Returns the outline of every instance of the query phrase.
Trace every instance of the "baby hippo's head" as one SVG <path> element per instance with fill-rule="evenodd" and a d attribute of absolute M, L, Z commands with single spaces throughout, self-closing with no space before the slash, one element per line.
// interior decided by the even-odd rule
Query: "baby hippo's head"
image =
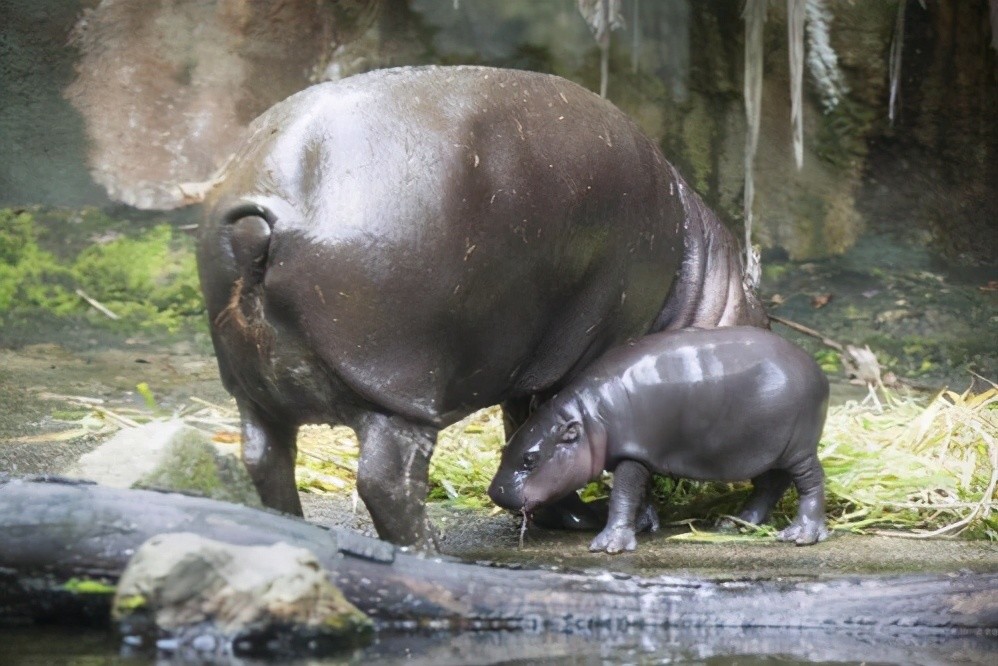
<path fill-rule="evenodd" d="M 491 498 L 497 505 L 510 510 L 529 514 L 537 507 L 557 500 L 580 488 L 602 472 L 605 455 L 606 433 L 595 420 L 587 418 L 578 400 L 556 396 L 536 410 L 514 434 L 503 451 L 499 468 L 488 491 Z"/>

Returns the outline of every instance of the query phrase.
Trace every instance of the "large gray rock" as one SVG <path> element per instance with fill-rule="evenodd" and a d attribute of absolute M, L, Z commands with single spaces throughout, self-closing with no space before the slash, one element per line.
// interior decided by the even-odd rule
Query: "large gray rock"
<path fill-rule="evenodd" d="M 180 419 L 150 423 L 136 428 L 124 429 L 96 449 L 84 455 L 65 473 L 69 476 L 83 478 L 116 488 L 146 488 L 198 494 L 215 499 L 237 503 L 258 508 L 263 505 L 244 467 L 234 454 L 219 449 L 203 433 L 187 426 Z"/>
<path fill-rule="evenodd" d="M 371 635 L 372 623 L 330 583 L 320 563 L 310 551 L 282 543 L 266 546 L 235 546 L 189 533 L 175 533 L 152 537 L 137 550 L 119 580 L 112 613 L 128 643 L 154 643 L 167 651 L 184 653 L 189 651 L 220 656 L 236 654 L 296 652 L 355 646 Z"/>

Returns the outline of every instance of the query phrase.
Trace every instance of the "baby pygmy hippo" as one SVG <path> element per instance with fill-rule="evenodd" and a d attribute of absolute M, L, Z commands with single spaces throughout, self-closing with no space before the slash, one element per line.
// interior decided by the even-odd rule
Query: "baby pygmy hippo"
<path fill-rule="evenodd" d="M 650 522 L 657 529 L 657 519 L 646 495 L 651 473 L 719 482 L 752 479 L 753 490 L 739 516 L 749 523 L 763 523 L 792 481 L 800 497 L 797 517 L 777 538 L 803 546 L 827 538 L 824 516 L 824 474 L 816 453 L 826 416 L 829 388 L 826 376 L 806 352 L 773 332 L 753 327 L 729 327 L 712 329 L 686 329 L 649 335 L 607 352 L 534 412 L 509 441 L 488 494 L 499 506 L 529 515 L 535 508 L 562 498 L 610 469 L 614 474 L 607 525 L 593 541 L 589 550 L 613 552 L 636 549 L 637 522 Z"/>

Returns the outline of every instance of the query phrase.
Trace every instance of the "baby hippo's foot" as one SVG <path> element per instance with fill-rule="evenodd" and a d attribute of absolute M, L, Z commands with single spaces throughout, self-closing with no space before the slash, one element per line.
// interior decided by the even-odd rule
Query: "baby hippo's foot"
<path fill-rule="evenodd" d="M 626 551 L 634 551 L 637 545 L 635 533 L 635 529 L 631 526 L 618 526 L 614 527 L 608 526 L 591 542 L 589 549 L 592 552 L 597 552 L 604 551 L 611 554 Z"/>
<path fill-rule="evenodd" d="M 792 524 L 777 534 L 777 540 L 787 542 L 794 542 L 797 546 L 811 545 L 827 539 L 828 533 L 826 527 L 823 521 L 815 521 L 799 517 Z"/>

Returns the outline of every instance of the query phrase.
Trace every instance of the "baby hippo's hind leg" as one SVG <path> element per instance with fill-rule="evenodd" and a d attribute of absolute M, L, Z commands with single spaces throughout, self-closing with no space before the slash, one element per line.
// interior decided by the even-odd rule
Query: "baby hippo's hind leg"
<path fill-rule="evenodd" d="M 825 522 L 824 473 L 816 454 L 813 454 L 790 470 L 799 498 L 798 514 L 792 523 L 778 534 L 777 538 L 782 541 L 792 541 L 798 545 L 810 545 L 826 539 L 828 534 Z"/>

